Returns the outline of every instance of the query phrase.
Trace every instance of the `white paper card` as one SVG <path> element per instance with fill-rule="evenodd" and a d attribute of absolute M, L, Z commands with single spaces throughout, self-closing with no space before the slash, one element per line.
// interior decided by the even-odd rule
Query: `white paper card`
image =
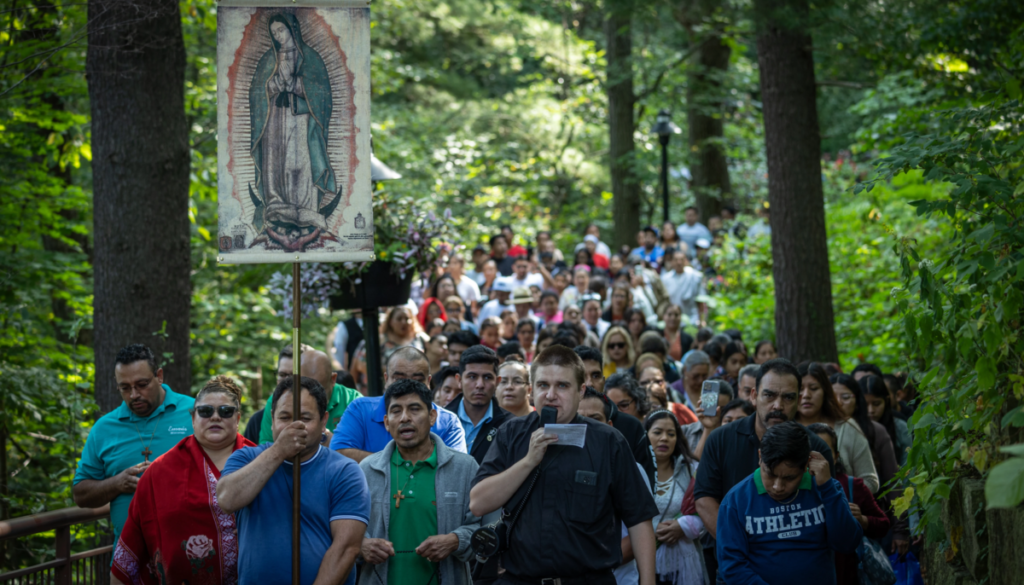
<path fill-rule="evenodd" d="M 547 424 L 544 428 L 546 434 L 554 434 L 558 435 L 558 441 L 553 444 L 564 446 L 569 445 L 583 448 L 585 441 L 587 424 Z"/>

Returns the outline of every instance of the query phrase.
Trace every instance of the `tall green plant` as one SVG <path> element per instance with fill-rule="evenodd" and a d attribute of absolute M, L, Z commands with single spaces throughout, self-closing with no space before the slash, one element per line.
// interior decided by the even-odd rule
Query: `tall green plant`
<path fill-rule="evenodd" d="M 901 176 L 867 194 L 854 197 L 849 193 L 858 172 L 847 159 L 825 162 L 823 171 L 826 178 L 826 217 L 836 334 L 841 366 L 847 370 L 862 362 L 873 362 L 888 373 L 906 368 L 906 354 L 912 351 L 904 339 L 895 300 L 891 296 L 892 289 L 901 285 L 899 256 L 890 250 L 894 235 L 912 239 L 929 254 L 937 254 L 945 244 L 949 232 L 936 220 L 921 221 L 908 202 L 922 198 L 935 199 L 948 191 L 945 185 L 924 180 L 920 173 Z M 721 278 L 710 292 L 714 301 L 710 321 L 715 329 L 738 328 L 750 343 L 774 337 L 775 288 L 772 279 L 772 259 L 769 239 L 764 238 L 742 242 L 729 241 L 716 260 Z"/>
<path fill-rule="evenodd" d="M 918 169 L 929 179 L 954 185 L 945 197 L 912 202 L 921 218 L 942 218 L 954 229 L 949 247 L 940 254 L 924 254 L 918 241 L 903 236 L 894 247 L 900 258 L 903 286 L 894 292 L 908 346 L 906 358 L 920 374 L 920 404 L 911 422 L 916 438 L 904 471 L 912 484 L 898 504 L 900 511 L 913 507 L 923 510 L 925 523 L 941 529 L 936 520 L 956 476 L 986 476 L 998 456 L 998 446 L 1020 439 L 1019 427 L 1024 427 L 1024 364 L 1021 359 L 1024 341 L 1019 334 L 1024 293 L 1024 239 L 1021 235 L 1024 218 L 1024 138 L 1020 138 L 1024 127 L 1018 90 L 1013 100 L 997 97 L 981 105 L 964 103 L 936 115 L 937 131 L 927 134 L 906 136 L 906 142 L 877 163 L 879 174 L 866 188 Z M 1015 505 L 1021 501 L 1022 491 L 990 490 L 988 506 Z M 1017 481 L 1024 481 L 1024 467 L 1016 466 Z"/>

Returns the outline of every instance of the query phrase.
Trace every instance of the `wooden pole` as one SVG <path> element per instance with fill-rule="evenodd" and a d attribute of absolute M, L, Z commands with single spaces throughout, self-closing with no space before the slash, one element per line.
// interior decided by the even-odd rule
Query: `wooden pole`
<path fill-rule="evenodd" d="M 293 316 L 293 375 L 292 379 L 293 409 L 293 422 L 301 419 L 301 312 L 301 298 L 300 263 L 296 261 L 293 265 L 293 298 L 292 302 Z M 293 458 L 293 510 L 292 551 L 292 585 L 300 585 L 300 570 L 301 566 L 300 547 L 300 513 L 301 503 L 300 492 L 301 474 L 300 453 Z"/>

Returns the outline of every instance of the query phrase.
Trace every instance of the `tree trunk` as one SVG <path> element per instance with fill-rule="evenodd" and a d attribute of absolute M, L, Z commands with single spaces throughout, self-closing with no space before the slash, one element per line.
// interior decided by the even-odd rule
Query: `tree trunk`
<path fill-rule="evenodd" d="M 635 125 L 634 114 L 635 97 L 633 83 L 633 67 L 631 55 L 631 17 L 628 10 L 612 2 L 606 22 L 607 46 L 607 88 L 609 119 L 609 148 L 614 220 L 614 252 L 623 245 L 635 246 L 635 237 L 640 227 L 640 186 L 635 167 L 634 138 Z"/>
<path fill-rule="evenodd" d="M 809 359 L 833 362 L 838 360 L 835 337 L 820 162 L 820 138 L 816 107 L 816 92 L 811 36 L 796 22 L 807 14 L 807 0 L 772 1 L 755 0 L 755 9 L 760 14 L 757 44 L 766 142 L 776 303 L 775 314 L 778 354 L 795 362 Z M 775 17 L 766 10 L 778 6 L 786 10 L 785 20 Z"/>
<path fill-rule="evenodd" d="M 94 190 L 94 271 L 95 397 L 104 413 L 122 403 L 114 381 L 114 360 L 118 350 L 129 343 L 142 343 L 152 348 L 165 372 L 165 381 L 173 390 L 188 394 L 190 385 L 189 336 L 190 291 L 189 160 L 188 130 L 184 109 L 184 81 L 185 59 L 179 5 L 175 0 L 89 0 L 89 42 L 86 67 L 92 115 L 93 186 Z"/>
<path fill-rule="evenodd" d="M 724 108 L 723 79 L 728 69 L 731 50 L 722 40 L 721 35 L 713 32 L 704 40 L 696 54 L 694 72 L 690 75 L 687 86 L 687 105 L 688 133 L 690 157 L 691 183 L 701 217 L 705 219 L 720 213 L 724 204 L 732 201 L 731 182 L 723 144 L 724 138 L 724 128 L 722 114 Z"/>

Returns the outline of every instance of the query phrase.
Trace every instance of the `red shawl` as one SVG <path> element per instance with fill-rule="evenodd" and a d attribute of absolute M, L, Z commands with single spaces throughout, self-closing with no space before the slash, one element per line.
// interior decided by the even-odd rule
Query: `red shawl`
<path fill-rule="evenodd" d="M 188 436 L 153 462 L 140 479 L 129 509 L 128 517 L 114 552 L 111 573 L 126 585 L 159 585 L 187 583 L 191 585 L 216 584 L 235 584 L 238 580 L 237 570 L 238 546 L 234 515 L 222 511 L 216 501 L 216 487 L 220 472 L 193 436 Z M 234 450 L 254 444 L 238 434 Z"/>

